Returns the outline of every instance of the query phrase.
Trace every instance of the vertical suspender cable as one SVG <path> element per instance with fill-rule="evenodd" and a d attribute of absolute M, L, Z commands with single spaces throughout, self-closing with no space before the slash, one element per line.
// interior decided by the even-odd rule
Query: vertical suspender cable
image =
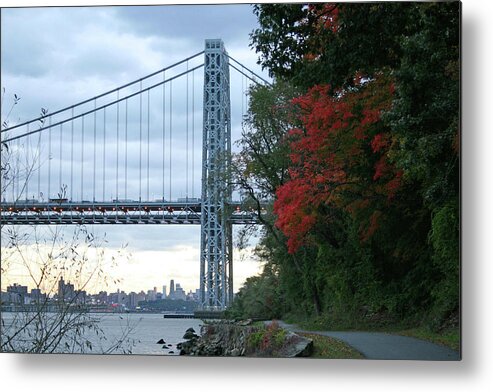
<path fill-rule="evenodd" d="M 118 202 L 119 198 L 119 120 L 120 116 L 119 105 L 120 104 L 118 101 L 117 106 L 117 133 L 116 148 L 117 152 L 116 159 L 116 191 L 115 198 Z M 117 92 L 117 100 L 119 100 L 119 89 Z"/>
<path fill-rule="evenodd" d="M 245 77 L 242 73 L 241 78 L 242 83 L 241 98 L 241 108 L 242 112 L 241 123 L 243 126 L 244 107 L 244 103 L 245 87 Z"/>
<path fill-rule="evenodd" d="M 165 196 L 165 122 L 166 118 L 165 111 L 165 83 L 163 83 L 162 88 L 163 109 L 162 122 L 162 200 L 164 204 Z M 163 81 L 165 81 L 165 73 L 163 70 Z"/>
<path fill-rule="evenodd" d="M 150 201 L 149 189 L 150 181 L 149 176 L 150 178 L 150 90 L 148 90 L 147 93 L 147 201 Z"/>
<path fill-rule="evenodd" d="M 41 137 L 43 132 L 39 132 L 38 142 L 37 149 L 37 161 L 38 159 L 37 170 L 37 196 L 40 200 L 41 196 Z"/>
<path fill-rule="evenodd" d="M 17 173 L 15 173 L 16 190 L 15 195 L 16 193 L 16 197 L 14 201 L 19 198 L 21 197 L 21 193 L 19 189 L 19 185 L 20 167 L 20 139 L 17 139 L 16 154 L 16 169 Z"/>
<path fill-rule="evenodd" d="M 84 164 L 84 117 L 86 116 L 82 116 L 82 123 L 81 142 L 81 180 L 80 178 L 81 184 L 81 201 L 83 201 L 84 200 L 83 187 Z"/>
<path fill-rule="evenodd" d="M 62 192 L 62 152 L 63 132 L 63 124 L 60 124 L 60 137 L 59 156 L 59 188 L 61 194 Z"/>
<path fill-rule="evenodd" d="M 139 94 L 140 104 L 140 117 L 139 124 L 140 134 L 139 155 L 139 202 L 141 202 L 142 190 L 142 93 Z M 140 91 L 142 91 L 142 80 L 140 83 Z"/>
<path fill-rule="evenodd" d="M 29 156 L 31 152 L 31 136 L 27 136 L 26 151 L 26 202 L 29 198 L 29 181 L 30 177 L 29 162 Z M 27 133 L 29 133 L 29 124 L 27 124 Z"/>
<path fill-rule="evenodd" d="M 186 188 L 185 196 L 188 203 L 188 199 L 189 193 L 188 195 L 189 175 L 189 76 L 188 72 L 187 72 L 186 77 Z M 188 71 L 188 60 L 186 64 L 187 66 L 187 71 Z"/>
<path fill-rule="evenodd" d="M 195 97 L 194 99 L 195 93 L 195 71 L 192 71 L 192 189 L 191 196 L 194 197 L 194 175 L 195 169 L 194 160 L 195 150 L 194 152 L 195 138 Z"/>
<path fill-rule="evenodd" d="M 74 143 L 74 122 L 72 119 L 71 124 L 71 156 L 70 183 L 70 200 L 73 201 L 73 163 Z M 74 116 L 74 109 L 72 106 L 71 115 L 73 119 Z"/>
<path fill-rule="evenodd" d="M 171 202 L 172 194 L 171 190 L 172 188 L 172 184 L 171 186 L 172 178 L 172 80 L 170 81 L 169 104 L 169 199 Z"/>
<path fill-rule="evenodd" d="M 29 198 L 29 183 L 31 170 L 29 168 L 29 156 L 31 151 L 30 147 L 30 143 L 31 135 L 27 137 L 26 157 L 26 184 L 25 188 L 26 202 Z M 28 122 L 27 127 L 27 133 L 29 133 L 29 126 L 30 124 Z"/>
<path fill-rule="evenodd" d="M 95 202 L 96 198 L 95 194 L 96 190 L 96 160 L 97 140 L 96 136 L 97 124 L 97 118 L 96 111 L 94 111 L 93 126 L 93 179 L 93 202 Z M 97 105 L 96 98 L 94 101 L 94 109 L 96 109 Z"/>
<path fill-rule="evenodd" d="M 249 79 L 245 78 L 246 87 L 245 100 L 245 109 L 246 113 L 248 113 L 249 107 L 249 89 L 251 85 L 251 81 Z"/>
<path fill-rule="evenodd" d="M 103 172 L 103 182 L 102 186 L 103 192 L 102 201 L 105 201 L 105 188 L 106 182 L 105 184 L 106 172 L 106 106 L 103 110 L 103 166 L 102 164 Z"/>
<path fill-rule="evenodd" d="M 48 165 L 48 192 L 47 197 L 48 201 L 48 203 L 51 196 L 51 168 L 52 150 L 51 143 L 52 139 L 51 116 L 49 118 L 49 125 L 50 127 L 48 131 L 49 131 L 49 146 Z"/>
<path fill-rule="evenodd" d="M 128 154 L 128 99 L 126 99 L 125 102 L 125 189 L 124 198 L 127 199 L 128 197 L 127 193 L 127 189 L 128 171 L 127 172 L 128 164 L 128 158 L 127 160 Z"/>

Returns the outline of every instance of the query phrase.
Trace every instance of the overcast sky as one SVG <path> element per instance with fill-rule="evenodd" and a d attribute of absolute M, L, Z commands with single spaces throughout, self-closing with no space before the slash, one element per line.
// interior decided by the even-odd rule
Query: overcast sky
<path fill-rule="evenodd" d="M 9 118 L 11 124 L 38 116 L 42 107 L 51 112 L 102 93 L 141 77 L 203 50 L 205 38 L 222 38 L 229 54 L 251 69 L 265 77 L 256 63 L 257 55 L 249 49 L 249 33 L 257 26 L 251 5 L 214 5 L 40 8 L 1 9 L 1 87 L 5 89 L 2 110 L 3 116 L 10 107 L 14 94 L 21 98 Z M 149 199 L 162 198 L 162 177 L 165 177 L 165 199 L 188 196 L 197 198 L 200 193 L 202 105 L 202 88 L 203 72 L 198 69 L 194 74 L 173 83 L 172 96 L 172 137 L 169 133 L 169 84 L 165 88 L 166 134 L 164 156 L 162 146 L 162 90 L 153 91 L 148 99 L 143 95 L 143 124 L 139 114 L 139 97 L 129 101 L 128 126 L 128 184 L 124 185 L 122 131 L 118 143 L 114 137 L 117 128 L 122 129 L 123 105 L 119 109 L 119 126 L 116 105 L 106 112 L 107 145 L 103 156 L 101 145 L 104 113 L 86 119 L 84 165 L 80 165 L 81 153 L 81 122 L 74 124 L 75 162 L 71 164 L 68 125 L 62 130 L 54 129 L 50 165 L 50 198 L 56 194 L 61 176 L 63 184 L 72 185 L 68 191 L 74 200 L 102 198 L 102 167 L 105 167 L 105 201 L 115 197 L 118 186 L 118 197 L 147 198 L 147 141 L 143 146 L 143 157 L 140 165 L 138 133 L 143 126 L 145 136 L 149 125 L 151 137 L 149 150 L 150 182 Z M 121 288 L 128 291 L 160 287 L 173 278 L 187 289 L 199 288 L 199 227 L 129 226 L 108 226 L 97 230 L 99 234 L 106 232 L 110 247 L 115 249 L 127 241 L 133 255 L 132 262 L 121 266 L 120 274 L 124 281 Z M 233 140 L 237 140 L 241 129 L 240 118 L 246 107 L 243 91 L 247 89 L 247 81 L 232 70 L 231 76 L 232 124 Z M 45 141 L 43 165 L 39 181 L 43 197 L 38 193 L 37 174 L 29 183 L 28 198 L 46 198 L 48 194 L 48 152 Z M 235 291 L 248 275 L 258 272 L 259 265 L 248 258 L 235 263 Z M 171 166 L 172 195 L 169 194 L 169 149 L 172 145 Z M 201 58 L 182 66 L 181 70 L 200 64 Z M 186 159 L 186 128 L 188 116 L 188 166 Z M 96 191 L 93 190 L 92 172 L 96 172 Z M 70 170 L 74 171 L 73 184 L 68 184 Z M 93 138 L 94 121 L 96 121 L 96 144 Z M 8 281 L 2 279 L 2 289 Z M 162 169 L 163 155 L 166 168 Z M 34 146 L 34 137 L 28 142 Z M 140 172 L 145 179 L 138 180 Z M 148 117 L 147 103 L 151 109 Z"/>

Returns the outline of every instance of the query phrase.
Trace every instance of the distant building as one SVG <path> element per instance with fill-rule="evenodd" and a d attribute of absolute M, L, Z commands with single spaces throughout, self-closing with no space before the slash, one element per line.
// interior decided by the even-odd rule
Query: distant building
<path fill-rule="evenodd" d="M 165 285 L 163 285 L 162 298 L 162 299 L 166 299 L 167 297 L 167 286 Z"/>
<path fill-rule="evenodd" d="M 108 303 L 111 305 L 121 305 L 125 304 L 125 303 L 127 296 L 125 292 L 126 291 L 121 291 L 118 289 L 116 293 L 110 293 L 108 296 Z"/>
<path fill-rule="evenodd" d="M 7 293 L 9 293 L 9 300 L 11 303 L 20 304 L 24 304 L 28 302 L 29 300 L 27 293 L 28 295 L 28 290 L 27 286 L 22 286 L 15 283 L 11 286 L 7 286 Z"/>
<path fill-rule="evenodd" d="M 142 291 L 137 294 L 137 305 L 140 301 L 141 302 L 146 300 L 146 296 L 144 292 Z"/>
<path fill-rule="evenodd" d="M 87 295 L 86 291 L 82 290 L 75 290 L 74 295 L 74 303 L 81 304 L 85 304 L 87 299 Z"/>
<path fill-rule="evenodd" d="M 65 284 L 63 277 L 59 279 L 58 286 L 58 299 L 64 301 L 71 301 L 74 297 L 75 296 L 74 285 L 69 282 Z"/>
<path fill-rule="evenodd" d="M 128 309 L 133 310 L 137 308 L 138 306 L 138 294 L 134 292 L 130 292 L 128 296 L 126 305 Z"/>
<path fill-rule="evenodd" d="M 96 301 L 95 299 L 96 304 L 100 305 L 105 304 L 103 305 L 108 304 L 108 295 L 106 291 L 100 291 L 99 294 L 96 295 Z"/>
<path fill-rule="evenodd" d="M 156 296 L 156 291 L 154 290 L 148 290 L 146 298 L 147 301 L 155 301 L 157 299 Z"/>
<path fill-rule="evenodd" d="M 174 292 L 174 298 L 172 299 L 185 300 L 186 300 L 186 294 L 184 290 L 178 282 L 176 285 L 176 288 Z"/>
<path fill-rule="evenodd" d="M 32 302 L 39 303 L 37 304 L 42 303 L 46 301 L 46 294 L 42 293 L 40 289 L 32 289 L 30 295 Z"/>
<path fill-rule="evenodd" d="M 1 301 L 0 301 L 2 305 L 6 304 L 10 304 L 10 293 L 1 291 L 1 296 Z"/>
<path fill-rule="evenodd" d="M 175 284 L 173 279 L 171 279 L 170 282 L 170 290 L 169 295 L 172 300 L 174 297 L 175 288 Z"/>

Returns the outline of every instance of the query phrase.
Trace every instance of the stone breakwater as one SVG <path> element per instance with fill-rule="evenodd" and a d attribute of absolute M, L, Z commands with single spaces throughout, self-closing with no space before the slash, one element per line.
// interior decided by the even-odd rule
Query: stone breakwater
<path fill-rule="evenodd" d="M 237 356 L 260 357 L 309 357 L 313 351 L 313 344 L 312 340 L 280 328 L 275 322 L 267 326 L 252 325 L 250 320 L 236 322 L 225 320 L 205 324 L 201 327 L 200 336 L 190 327 L 183 337 L 185 341 L 177 345 L 181 355 L 202 356 Z"/>

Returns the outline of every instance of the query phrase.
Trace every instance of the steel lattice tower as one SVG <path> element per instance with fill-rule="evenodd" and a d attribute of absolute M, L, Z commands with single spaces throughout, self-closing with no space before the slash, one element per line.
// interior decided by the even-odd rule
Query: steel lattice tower
<path fill-rule="evenodd" d="M 232 282 L 232 229 L 229 221 L 231 194 L 230 176 L 231 156 L 231 122 L 229 61 L 222 40 L 218 39 L 205 40 L 204 87 L 203 130 L 202 185 L 200 278 L 200 294 L 201 308 L 205 310 L 224 310 L 232 300 L 233 289 Z"/>

